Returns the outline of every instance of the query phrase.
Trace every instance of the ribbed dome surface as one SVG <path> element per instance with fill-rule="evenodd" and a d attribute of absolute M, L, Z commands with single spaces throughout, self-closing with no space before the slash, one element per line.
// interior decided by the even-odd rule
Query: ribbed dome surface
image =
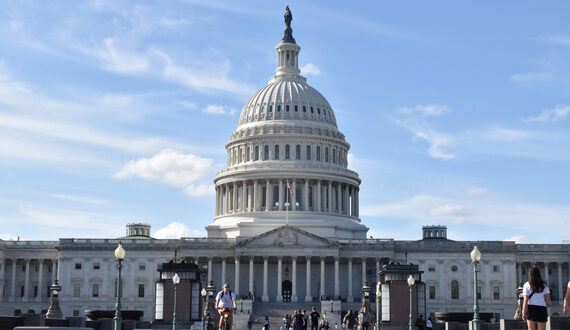
<path fill-rule="evenodd" d="M 322 123 L 337 129 L 336 119 L 333 111 L 326 99 L 315 89 L 303 81 L 305 79 L 276 79 L 256 92 L 243 107 L 238 124 L 238 128 L 242 125 L 259 122 L 275 120 L 295 120 L 314 121 Z"/>

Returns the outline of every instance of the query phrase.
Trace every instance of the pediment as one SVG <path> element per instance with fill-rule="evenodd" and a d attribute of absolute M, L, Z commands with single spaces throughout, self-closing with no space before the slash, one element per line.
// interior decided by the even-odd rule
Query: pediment
<path fill-rule="evenodd" d="M 338 243 L 313 234 L 299 228 L 287 225 L 285 225 L 247 239 L 237 244 L 240 247 L 290 247 L 336 247 Z"/>

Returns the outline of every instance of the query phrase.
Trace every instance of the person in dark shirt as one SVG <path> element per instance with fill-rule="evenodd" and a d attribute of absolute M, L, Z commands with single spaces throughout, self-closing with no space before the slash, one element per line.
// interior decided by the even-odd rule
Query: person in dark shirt
<path fill-rule="evenodd" d="M 356 323 L 356 319 L 355 314 L 351 311 L 353 310 L 349 309 L 343 320 L 343 323 L 348 330 L 353 330 L 354 326 Z"/>
<path fill-rule="evenodd" d="M 320 314 L 316 311 L 316 307 L 312 306 L 312 311 L 310 315 L 311 325 L 311 330 L 318 330 L 318 325 L 319 325 L 318 321 L 320 317 Z"/>

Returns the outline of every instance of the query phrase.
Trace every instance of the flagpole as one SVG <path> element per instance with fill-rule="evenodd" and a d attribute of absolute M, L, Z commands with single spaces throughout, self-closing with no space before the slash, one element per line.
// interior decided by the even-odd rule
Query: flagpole
<path fill-rule="evenodd" d="M 287 190 L 286 204 L 286 225 L 288 225 L 288 215 L 289 199 L 290 190 L 289 187 L 289 182 L 287 179 Z"/>

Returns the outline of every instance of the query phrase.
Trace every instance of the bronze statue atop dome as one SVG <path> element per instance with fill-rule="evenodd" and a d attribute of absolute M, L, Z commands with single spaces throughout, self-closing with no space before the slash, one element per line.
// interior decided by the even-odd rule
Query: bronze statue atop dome
<path fill-rule="evenodd" d="M 290 10 L 288 6 L 286 6 L 286 9 L 284 15 L 284 21 L 286 25 L 284 32 L 284 36 L 282 40 L 282 43 L 296 43 L 295 39 L 293 38 L 292 33 L 291 22 L 293 18 Z"/>

